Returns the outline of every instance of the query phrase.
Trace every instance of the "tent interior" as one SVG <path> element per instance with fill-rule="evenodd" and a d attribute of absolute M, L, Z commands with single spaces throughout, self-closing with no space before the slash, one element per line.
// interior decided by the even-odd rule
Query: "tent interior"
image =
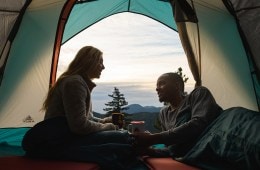
<path fill-rule="evenodd" d="M 27 129 L 43 119 L 44 114 L 40 111 L 43 101 L 50 86 L 55 83 L 60 47 L 76 35 L 89 27 L 105 18 L 119 13 L 128 12 L 146 16 L 155 20 L 178 32 L 189 63 L 190 68 L 197 86 L 203 85 L 209 88 L 220 105 L 225 109 L 236 106 L 244 107 L 259 112 L 260 90 L 258 78 L 259 74 L 260 25 L 259 21 L 260 15 L 260 2 L 256 0 L 247 1 L 237 0 L 154 0 L 20 0 L 12 1 L 0 0 L 0 35 L 1 39 L 0 46 L 0 129 L 0 145 L 5 145 L 6 149 L 2 149 L 2 157 L 11 153 L 15 155 L 22 155 L 23 151 L 19 147 L 23 136 Z"/>

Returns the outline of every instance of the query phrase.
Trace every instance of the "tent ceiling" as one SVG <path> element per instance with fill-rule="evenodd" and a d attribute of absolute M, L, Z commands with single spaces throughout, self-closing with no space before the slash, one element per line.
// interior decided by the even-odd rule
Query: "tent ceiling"
<path fill-rule="evenodd" d="M 103 0 L 94 1 L 82 3 L 75 4 L 67 21 L 64 33 L 62 42 L 65 42 L 80 32 L 99 21 L 105 18 L 114 14 L 125 12 L 131 12 L 141 14 L 154 19 L 171 28 L 175 30 L 177 29 L 173 17 L 171 4 L 167 1 L 155 0 L 143 1 L 145 0 L 133 0 L 135 1 L 127 0 L 115 0 L 111 1 Z"/>

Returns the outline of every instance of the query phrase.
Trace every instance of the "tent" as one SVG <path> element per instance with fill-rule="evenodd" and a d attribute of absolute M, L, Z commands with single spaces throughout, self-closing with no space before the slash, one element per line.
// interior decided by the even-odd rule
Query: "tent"
<path fill-rule="evenodd" d="M 260 94 L 259 82 L 260 78 L 260 19 L 260 1 L 256 0 L 249 1 L 245 0 L 163 0 L 18 0 L 12 1 L 0 0 L 0 35 L 1 39 L 0 46 L 0 128 L 29 127 L 42 120 L 44 115 L 40 110 L 41 106 L 49 87 L 55 82 L 60 46 L 80 32 L 101 20 L 112 15 L 124 12 L 131 12 L 147 16 L 169 27 L 178 32 L 197 86 L 202 85 L 207 87 L 211 90 L 217 101 L 224 109 L 234 106 L 240 106 L 257 111 L 259 110 Z"/>
<path fill-rule="evenodd" d="M 258 59 L 260 46 L 259 21 L 259 8 L 260 2 L 256 0 L 246 2 L 241 0 L 213 0 L 209 2 L 205 0 L 170 1 L 166 0 L 45 0 L 23 0 L 9 1 L 1 0 L 0 11 L 1 22 L 0 67 L 0 127 L 19 127 L 30 126 L 43 119 L 43 114 L 40 110 L 43 101 L 50 85 L 55 82 L 60 46 L 80 32 L 104 18 L 118 13 L 129 12 L 145 15 L 179 32 L 180 37 L 189 62 L 190 67 L 197 85 L 207 86 L 213 93 L 218 103 L 224 108 L 235 106 L 242 106 L 254 110 L 259 110 L 259 71 L 260 63 Z"/>

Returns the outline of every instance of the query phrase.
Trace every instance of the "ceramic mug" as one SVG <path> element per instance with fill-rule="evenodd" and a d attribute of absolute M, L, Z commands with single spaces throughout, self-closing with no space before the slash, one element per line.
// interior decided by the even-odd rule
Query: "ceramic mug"
<path fill-rule="evenodd" d="M 122 128 L 123 128 L 124 119 L 124 115 L 121 113 L 112 113 L 112 122 L 113 124 L 118 126 L 120 130 Z"/>
<path fill-rule="evenodd" d="M 128 126 L 128 130 L 130 133 L 141 132 L 145 132 L 145 121 L 131 121 L 129 125 Z"/>

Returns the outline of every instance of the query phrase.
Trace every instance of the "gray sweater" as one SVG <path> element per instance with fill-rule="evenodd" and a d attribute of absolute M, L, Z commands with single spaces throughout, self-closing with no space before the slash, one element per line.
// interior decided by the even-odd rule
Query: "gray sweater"
<path fill-rule="evenodd" d="M 74 75 L 65 78 L 58 84 L 54 91 L 51 101 L 47 110 L 45 114 L 45 119 L 47 119 L 59 116 L 66 116 L 69 126 L 72 132 L 78 134 L 88 134 L 94 132 L 106 130 L 114 130 L 115 126 L 110 123 L 103 124 L 98 122 L 98 118 L 93 117 L 91 105 L 91 92 L 95 85 L 91 80 L 85 80 L 79 75 Z"/>
<path fill-rule="evenodd" d="M 172 111 L 169 105 L 163 108 L 160 113 L 160 118 L 163 132 L 161 132 L 163 139 L 165 144 L 170 145 L 182 144 L 189 143 L 193 143 L 198 137 L 205 129 L 220 113 L 222 109 L 216 102 L 214 98 L 208 89 L 204 87 L 199 87 L 195 89 L 189 94 L 185 97 L 181 104 L 179 108 Z"/>

